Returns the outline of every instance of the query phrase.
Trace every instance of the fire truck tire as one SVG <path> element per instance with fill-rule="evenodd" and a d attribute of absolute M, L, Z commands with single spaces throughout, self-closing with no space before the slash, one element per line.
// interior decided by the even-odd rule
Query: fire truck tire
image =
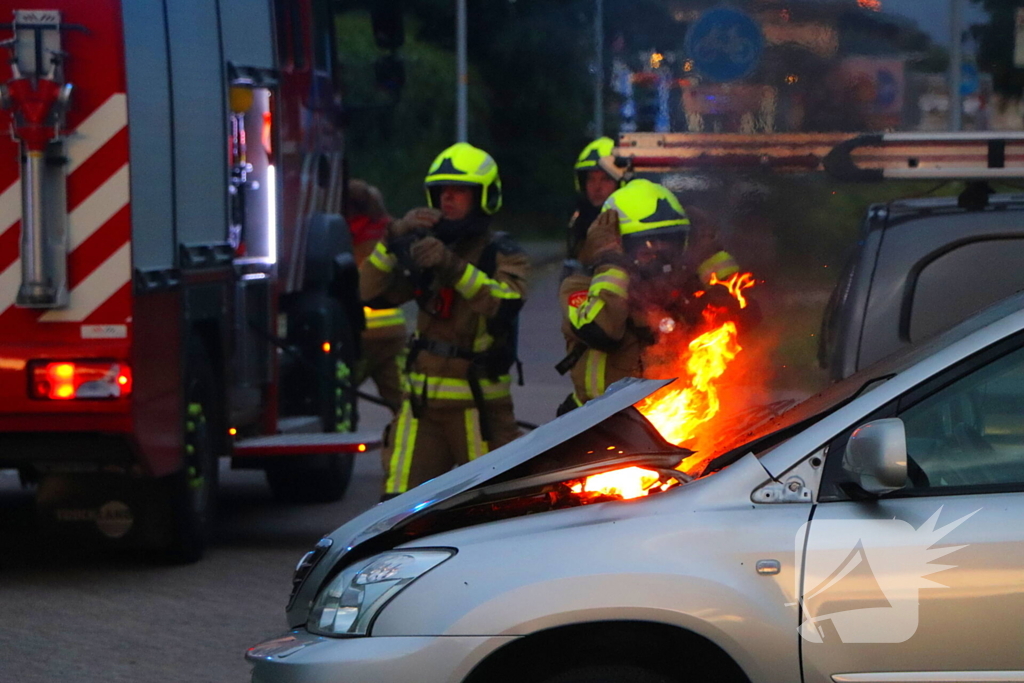
<path fill-rule="evenodd" d="M 675 679 L 634 665 L 599 665 L 572 669 L 542 680 L 546 683 L 679 683 Z"/>
<path fill-rule="evenodd" d="M 218 482 L 218 461 L 214 431 L 217 421 L 214 417 L 215 393 L 211 381 L 214 373 L 207 354 L 199 342 L 191 344 L 187 358 L 185 392 L 185 410 L 183 436 L 184 448 L 182 469 L 165 480 L 171 510 L 169 543 L 166 549 L 169 560 L 178 563 L 192 563 L 201 559 L 210 538 L 216 513 L 216 494 Z"/>
<path fill-rule="evenodd" d="M 338 501 L 343 497 L 351 479 L 354 463 L 353 454 L 334 454 L 291 457 L 287 461 L 270 466 L 266 471 L 267 480 L 275 499 L 287 503 L 328 503 Z"/>

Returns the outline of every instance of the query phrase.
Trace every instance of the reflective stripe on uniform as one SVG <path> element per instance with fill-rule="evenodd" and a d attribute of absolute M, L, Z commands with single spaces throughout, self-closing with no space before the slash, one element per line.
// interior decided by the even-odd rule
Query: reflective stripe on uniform
<path fill-rule="evenodd" d="M 494 341 L 493 337 L 488 330 L 487 319 L 482 315 L 478 317 L 477 330 L 472 349 L 474 353 L 481 353 L 490 349 Z"/>
<path fill-rule="evenodd" d="M 587 300 L 582 305 L 575 307 L 570 305 L 568 309 L 568 314 L 570 322 L 574 328 L 579 329 L 594 321 L 605 305 L 605 301 L 597 297 L 592 296 L 588 296 Z"/>
<path fill-rule="evenodd" d="M 385 492 L 390 494 L 403 493 L 408 489 L 408 484 L 418 427 L 418 421 L 413 415 L 410 401 L 404 401 L 395 426 L 394 443 L 385 485 Z"/>
<path fill-rule="evenodd" d="M 383 242 L 378 242 L 368 259 L 371 264 L 379 270 L 383 272 L 388 273 L 392 271 L 397 263 L 397 257 L 389 252 Z"/>
<path fill-rule="evenodd" d="M 428 377 L 420 373 L 410 373 L 408 377 L 409 391 L 416 396 L 422 396 L 425 383 L 427 388 L 426 399 L 445 400 L 465 400 L 472 401 L 473 397 L 469 382 L 463 379 L 440 377 Z M 486 379 L 480 379 L 481 389 L 485 400 L 492 400 L 510 397 L 511 379 L 510 375 L 502 375 L 496 383 Z"/>
<path fill-rule="evenodd" d="M 510 287 L 507 283 L 490 278 L 482 271 L 471 264 L 467 264 L 462 275 L 455 285 L 455 289 L 464 297 L 468 299 L 474 297 L 483 287 L 487 287 L 491 296 L 501 299 L 521 299 L 521 294 Z"/>
<path fill-rule="evenodd" d="M 705 284 L 709 286 L 712 274 L 716 275 L 717 279 L 722 280 L 726 279 L 740 271 L 739 265 L 735 260 L 732 255 L 725 251 L 719 251 L 700 264 L 698 268 L 698 273 L 700 280 Z"/>
<path fill-rule="evenodd" d="M 629 276 L 626 271 L 618 268 L 609 268 L 608 270 L 596 276 L 592 279 L 589 291 L 589 295 L 595 297 L 599 295 L 602 291 L 606 291 L 623 298 L 627 296 L 629 281 Z"/>
<path fill-rule="evenodd" d="M 364 313 L 366 320 L 366 325 L 367 329 L 379 329 L 381 328 L 400 325 L 404 327 L 406 322 L 404 314 L 401 309 L 396 308 L 382 309 L 373 309 L 368 307 L 364 307 Z"/>
<path fill-rule="evenodd" d="M 480 427 L 479 412 L 477 408 L 472 408 L 464 411 L 465 419 L 465 429 L 467 448 L 467 457 L 469 461 L 473 460 L 488 452 L 489 448 L 487 442 L 483 440 Z"/>
<path fill-rule="evenodd" d="M 587 352 L 584 381 L 584 389 L 589 398 L 595 398 L 603 394 L 605 390 L 605 381 L 607 358 L 607 353 L 599 351 L 590 348 Z"/>
<path fill-rule="evenodd" d="M 577 407 L 581 407 L 584 405 L 584 401 L 580 399 L 578 395 L 574 392 L 573 392 L 571 396 Z"/>

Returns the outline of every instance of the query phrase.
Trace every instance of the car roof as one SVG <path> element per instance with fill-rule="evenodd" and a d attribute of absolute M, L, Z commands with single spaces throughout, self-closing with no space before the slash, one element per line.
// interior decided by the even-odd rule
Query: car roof
<path fill-rule="evenodd" d="M 947 212 L 952 211 L 966 212 L 969 210 L 958 207 L 958 197 L 925 197 L 921 198 L 910 198 L 893 200 L 886 205 L 889 212 L 890 217 L 898 217 L 935 211 Z M 1014 194 L 994 194 L 989 197 L 989 207 L 1013 210 L 1024 209 L 1024 193 L 1016 193 Z"/>

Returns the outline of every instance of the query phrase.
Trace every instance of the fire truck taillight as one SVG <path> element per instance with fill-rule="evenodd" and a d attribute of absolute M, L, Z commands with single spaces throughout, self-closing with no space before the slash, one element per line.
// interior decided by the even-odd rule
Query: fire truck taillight
<path fill-rule="evenodd" d="M 132 390 L 132 375 L 130 367 L 123 363 L 104 361 L 68 361 L 50 362 L 44 361 L 31 364 L 29 368 L 30 382 L 30 396 L 35 399 L 54 400 L 95 399 L 114 399 L 130 395 Z"/>

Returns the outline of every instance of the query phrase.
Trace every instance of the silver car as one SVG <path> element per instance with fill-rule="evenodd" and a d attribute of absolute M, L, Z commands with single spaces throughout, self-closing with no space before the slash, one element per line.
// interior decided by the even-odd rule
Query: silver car
<path fill-rule="evenodd" d="M 569 683 L 712 681 L 961 682 L 1024 681 L 1024 296 L 1017 295 L 931 341 L 874 365 L 735 439 L 693 480 L 674 469 L 689 452 L 669 446 L 631 406 L 664 383 L 636 380 L 496 451 L 368 511 L 323 539 L 298 566 L 288 616 L 292 631 L 249 650 L 255 682 L 468 682 L 539 681 Z M 649 471 L 642 498 L 580 493 L 589 476 L 632 467 Z"/>

